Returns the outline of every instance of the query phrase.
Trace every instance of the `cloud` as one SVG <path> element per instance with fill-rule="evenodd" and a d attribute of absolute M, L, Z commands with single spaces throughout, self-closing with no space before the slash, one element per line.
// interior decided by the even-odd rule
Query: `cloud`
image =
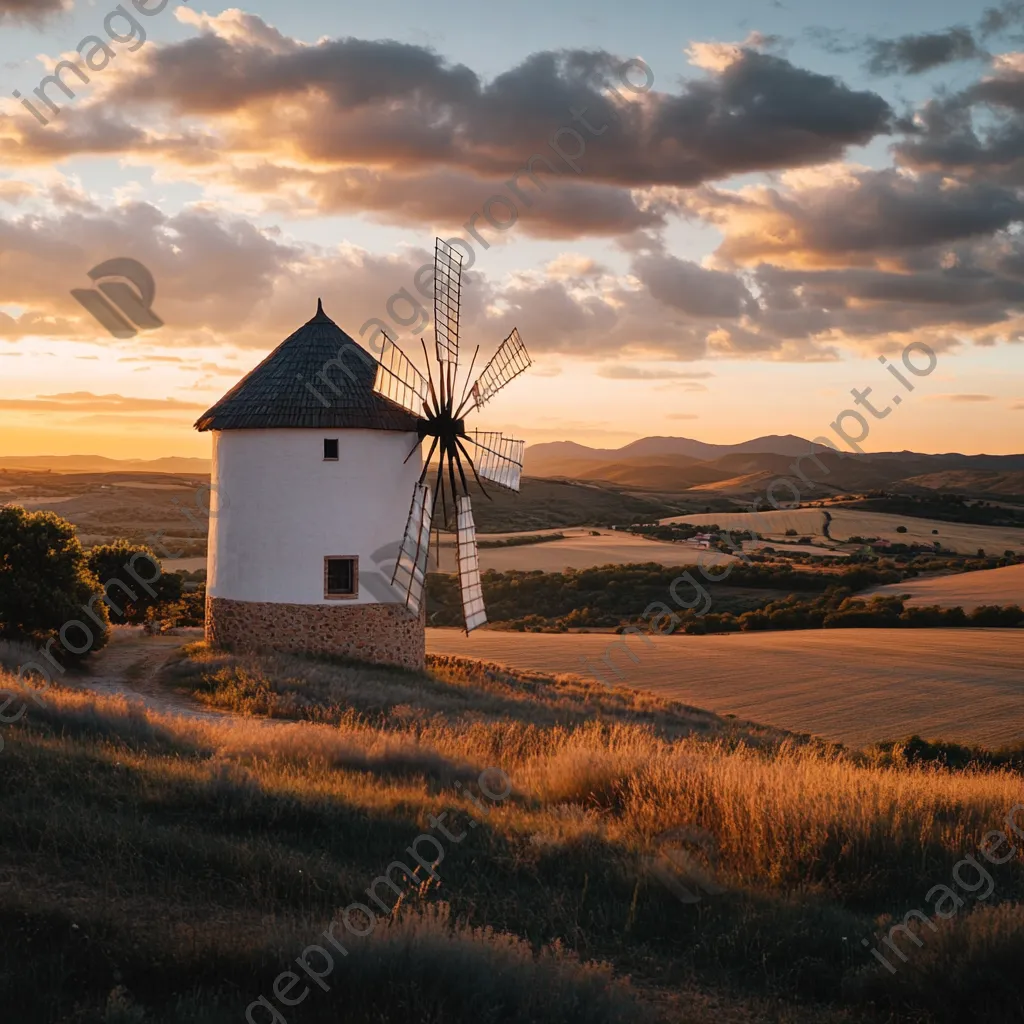
<path fill-rule="evenodd" d="M 733 191 L 704 187 L 685 198 L 686 209 L 719 228 L 726 236 L 717 253 L 727 263 L 754 265 L 764 261 L 793 266 L 877 264 L 887 256 L 911 250 L 970 238 L 988 236 L 1024 218 L 1024 201 L 1015 190 L 984 182 L 956 182 L 936 174 L 910 175 L 891 168 L 879 171 L 842 165 L 785 174 L 777 187 L 753 186 Z"/>
<path fill-rule="evenodd" d="M 71 6 L 72 0 L 0 0 L 0 24 L 7 20 L 28 22 L 39 24 L 47 18 L 63 11 Z"/>
<path fill-rule="evenodd" d="M 986 9 L 978 24 L 978 31 L 981 36 L 986 37 L 1000 33 L 1011 27 L 1017 27 L 1024 19 L 1024 4 L 1018 0 L 1005 0 L 999 7 Z"/>
<path fill-rule="evenodd" d="M 962 393 L 948 393 L 930 396 L 931 399 L 939 401 L 947 401 L 957 403 L 975 403 L 990 402 L 995 400 L 995 396 L 984 394 Z"/>
<path fill-rule="evenodd" d="M 994 58 L 991 71 L 964 90 L 932 99 L 921 108 L 907 126 L 907 137 L 894 146 L 895 157 L 902 164 L 915 170 L 929 170 L 966 179 L 983 179 L 1017 187 L 1024 184 L 1024 52 L 1012 52 Z"/>
<path fill-rule="evenodd" d="M 686 380 L 694 380 L 707 379 L 715 375 L 708 371 L 682 371 L 667 369 L 648 369 L 625 364 L 614 363 L 601 366 L 596 371 L 597 375 L 604 378 L 622 380 L 663 380 L 667 379 Z"/>
<path fill-rule="evenodd" d="M 732 319 L 756 308 L 756 303 L 745 283 L 736 275 L 702 267 L 694 262 L 663 254 L 640 255 L 634 262 L 633 271 L 656 299 L 693 317 L 712 319 Z"/>
<path fill-rule="evenodd" d="M 515 202 L 523 230 L 551 238 L 629 232 L 663 223 L 668 209 L 637 191 L 661 185 L 684 187 L 741 173 L 820 163 L 889 131 L 893 112 L 884 99 L 747 45 L 733 46 L 712 66 L 676 87 L 648 81 L 646 92 L 625 82 L 622 58 L 604 51 L 540 51 L 488 81 L 466 65 L 452 63 L 428 48 L 386 40 L 324 39 L 311 45 L 283 35 L 257 17 L 232 10 L 212 18 L 182 9 L 181 18 L 199 33 L 181 42 L 144 48 L 128 69 L 110 68 L 76 104 L 76 115 L 44 127 L 18 107 L 0 130 L 0 159 L 49 164 L 74 154 L 123 155 L 161 165 L 164 173 L 260 196 L 265 205 L 308 213 L 363 211 L 380 219 L 459 226 L 491 196 L 503 193 Z M 644 77 L 634 66 L 632 83 Z"/>
<path fill-rule="evenodd" d="M 985 59 L 988 55 L 975 39 L 970 29 L 963 26 L 956 26 L 940 32 L 903 35 L 895 39 L 875 39 L 868 43 L 869 58 L 867 66 L 871 72 L 882 75 L 905 74 L 919 74 L 949 63 Z"/>
<path fill-rule="evenodd" d="M 0 410 L 17 411 L 74 413 L 84 412 L 97 413 L 177 412 L 206 408 L 201 404 L 181 401 L 173 398 L 155 399 L 127 397 L 116 394 L 97 395 L 89 392 L 73 392 L 48 395 L 41 395 L 31 399 L 0 399 Z"/>

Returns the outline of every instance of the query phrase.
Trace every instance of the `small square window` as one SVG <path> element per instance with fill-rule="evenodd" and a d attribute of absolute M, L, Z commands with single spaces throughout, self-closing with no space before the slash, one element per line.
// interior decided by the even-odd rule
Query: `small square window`
<path fill-rule="evenodd" d="M 323 442 L 323 459 L 326 461 L 337 461 L 339 458 L 339 440 L 336 438 L 325 438 Z"/>
<path fill-rule="evenodd" d="M 354 557 L 326 557 L 324 572 L 324 597 L 331 599 L 350 599 L 358 596 L 358 559 Z"/>

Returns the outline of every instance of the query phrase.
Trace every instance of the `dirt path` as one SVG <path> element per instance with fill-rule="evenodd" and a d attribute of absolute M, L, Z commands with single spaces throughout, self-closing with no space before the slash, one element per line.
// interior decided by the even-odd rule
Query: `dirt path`
<path fill-rule="evenodd" d="M 68 678 L 64 684 L 106 695 L 119 695 L 141 703 L 157 712 L 201 719 L 223 719 L 225 714 L 202 706 L 187 697 L 162 688 L 157 683 L 159 672 L 175 652 L 201 635 L 199 630 L 184 631 L 178 635 L 148 635 L 139 627 L 113 628 L 110 643 L 88 661 L 88 673 Z"/>

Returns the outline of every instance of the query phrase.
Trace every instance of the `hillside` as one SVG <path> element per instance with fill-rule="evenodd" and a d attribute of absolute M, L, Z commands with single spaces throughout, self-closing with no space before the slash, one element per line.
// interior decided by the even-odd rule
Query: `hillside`
<path fill-rule="evenodd" d="M 582 680 L 436 656 L 421 674 L 292 658 L 214 655 L 197 645 L 155 678 L 141 643 L 130 685 L 174 697 L 188 718 L 82 690 L 49 689 L 44 702 L 4 729 L 5 828 L 1 830 L 0 964 L 8 1016 L 19 1024 L 222 1024 L 247 1018 L 255 1024 L 681 1024 L 871 1024 L 912 1019 L 918 1024 L 1014 1020 L 1020 997 L 1013 967 L 1024 954 L 1024 863 L 1012 841 L 1009 861 L 993 867 L 986 898 L 965 892 L 960 911 L 913 944 L 895 932 L 911 963 L 892 975 L 872 957 L 901 917 L 962 862 L 1020 799 L 1020 777 L 1010 772 L 952 772 L 914 766 L 905 749 L 858 754 L 697 710 L 679 702 Z M 283 1000 L 302 997 L 301 1015 Z M 817 680 L 806 706 L 823 696 Z"/>
<path fill-rule="evenodd" d="M 1024 471 L 994 472 L 979 470 L 950 470 L 909 477 L 903 481 L 905 484 L 942 492 L 969 493 L 1024 498 Z"/>
<path fill-rule="evenodd" d="M 654 519 L 674 511 L 673 506 L 660 500 L 633 496 L 593 484 L 524 477 L 518 495 L 495 487 L 488 488 L 489 499 L 483 495 L 475 483 L 470 484 L 475 522 L 480 533 L 501 533 L 583 525 L 595 523 L 618 523 L 631 521 L 636 517 Z"/>

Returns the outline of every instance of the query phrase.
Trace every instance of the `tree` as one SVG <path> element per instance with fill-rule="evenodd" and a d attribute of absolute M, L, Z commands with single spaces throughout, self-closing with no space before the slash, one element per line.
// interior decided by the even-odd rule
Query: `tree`
<path fill-rule="evenodd" d="M 112 544 L 98 545 L 91 550 L 88 557 L 89 568 L 107 589 L 111 603 L 109 610 L 110 620 L 116 624 L 143 624 L 146 620 L 148 610 L 162 604 L 174 603 L 181 598 L 183 586 L 181 578 L 177 574 L 163 575 L 160 559 L 151 548 L 119 539 Z"/>
<path fill-rule="evenodd" d="M 104 606 L 100 601 L 88 602 L 101 592 L 100 582 L 90 569 L 73 524 L 50 511 L 29 512 L 18 505 L 0 506 L 0 638 L 27 641 L 42 645 L 52 638 L 58 638 L 63 648 L 72 656 L 81 656 L 104 647 L 109 638 L 109 620 Z"/>

